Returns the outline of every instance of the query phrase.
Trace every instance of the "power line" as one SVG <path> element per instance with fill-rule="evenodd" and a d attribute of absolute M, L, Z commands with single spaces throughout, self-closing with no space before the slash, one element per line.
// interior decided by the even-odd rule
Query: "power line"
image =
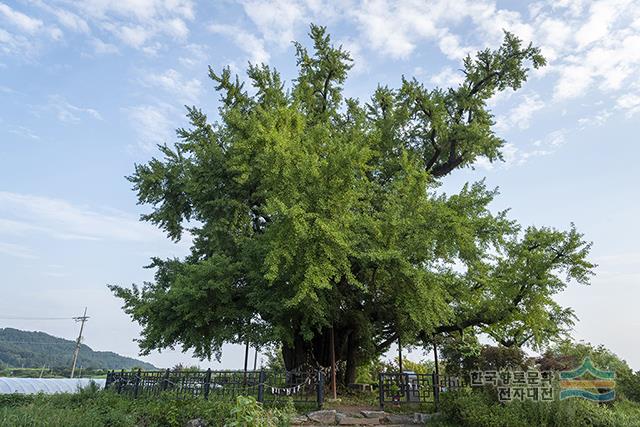
<path fill-rule="evenodd" d="M 0 320 L 73 320 L 76 318 L 72 317 L 16 317 L 8 317 L 4 316 L 6 317 L 0 317 Z"/>
<path fill-rule="evenodd" d="M 40 345 L 73 345 L 74 341 L 64 339 L 68 342 L 61 343 L 57 342 L 48 342 L 36 341 L 38 342 L 32 341 L 12 341 L 2 340 L 2 338 L 0 338 L 0 345 L 3 344 L 19 344 Z"/>

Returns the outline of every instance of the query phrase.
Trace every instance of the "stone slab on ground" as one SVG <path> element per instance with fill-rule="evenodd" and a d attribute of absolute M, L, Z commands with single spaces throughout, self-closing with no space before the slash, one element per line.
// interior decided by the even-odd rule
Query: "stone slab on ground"
<path fill-rule="evenodd" d="M 294 417 L 290 421 L 290 423 L 294 425 L 307 425 L 311 423 L 309 419 L 306 415 L 302 415 Z"/>
<path fill-rule="evenodd" d="M 337 416 L 338 425 L 360 426 L 365 425 L 380 425 L 380 418 L 362 418 L 344 415 L 339 413 Z"/>
<path fill-rule="evenodd" d="M 384 417 L 387 414 L 383 411 L 378 411 L 362 410 L 361 413 L 365 418 L 375 418 L 379 419 Z"/>
<path fill-rule="evenodd" d="M 439 415 L 439 413 L 414 413 L 413 420 L 414 424 L 423 424 L 428 422 L 432 420 L 434 417 Z"/>
<path fill-rule="evenodd" d="M 410 425 L 414 425 L 414 415 L 388 414 L 386 414 L 383 420 L 386 424 L 393 424 Z"/>
<path fill-rule="evenodd" d="M 320 410 L 318 411 L 310 412 L 307 416 L 309 420 L 322 425 L 336 425 L 337 419 L 337 414 L 336 410 Z"/>

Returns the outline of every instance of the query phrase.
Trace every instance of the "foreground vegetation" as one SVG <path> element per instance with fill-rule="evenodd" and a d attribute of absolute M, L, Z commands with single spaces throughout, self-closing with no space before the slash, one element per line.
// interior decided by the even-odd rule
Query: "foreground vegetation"
<path fill-rule="evenodd" d="M 0 425 L 16 427 L 70 427 L 101 426 L 120 427 L 139 426 L 150 427 L 155 426 L 162 427 L 185 426 L 190 420 L 199 419 L 211 426 L 239 427 L 244 426 L 267 427 L 287 426 L 294 413 L 293 405 L 288 404 L 266 408 L 256 402 L 253 398 L 239 396 L 236 402 L 232 402 L 191 398 L 178 399 L 167 396 L 133 399 L 103 391 L 85 390 L 77 394 L 45 395 L 0 395 Z"/>
<path fill-rule="evenodd" d="M 580 427 L 584 426 L 601 427 L 623 427 L 640 426 L 640 404 L 626 400 L 620 400 L 610 404 L 599 404 L 580 399 L 548 402 L 516 401 L 505 404 L 500 404 L 488 393 L 467 390 L 459 392 L 443 394 L 441 407 L 444 419 L 452 425 L 463 427 L 527 427 L 531 426 L 550 427 Z"/>
<path fill-rule="evenodd" d="M 204 421 L 208 426 L 241 427 L 271 427 L 288 426 L 296 411 L 290 402 L 276 406 L 262 406 L 249 397 L 240 397 L 234 402 L 193 398 L 178 399 L 168 396 L 133 399 L 103 391 L 85 390 L 78 394 L 70 395 L 0 395 L 0 425 L 20 427 L 33 426 L 41 427 L 120 426 L 169 427 L 185 426 L 189 421 L 197 419 Z M 551 427 L 640 427 L 640 404 L 624 399 L 608 404 L 598 404 L 582 400 L 571 400 L 548 402 L 536 402 L 528 401 L 499 404 L 490 393 L 482 390 L 466 390 L 458 392 L 451 392 L 442 394 L 441 415 L 430 425 L 442 427 L 526 427 L 530 426 Z M 348 400 L 341 404 L 359 403 Z M 334 403 L 331 407 L 340 410 Z"/>

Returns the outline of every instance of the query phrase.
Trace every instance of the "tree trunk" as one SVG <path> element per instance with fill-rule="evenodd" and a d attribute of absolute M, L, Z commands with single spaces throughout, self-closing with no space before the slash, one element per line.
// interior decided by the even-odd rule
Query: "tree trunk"
<path fill-rule="evenodd" d="M 326 328 L 321 334 L 317 334 L 311 341 L 304 341 L 300 334 L 296 334 L 293 345 L 283 343 L 282 350 L 286 370 L 291 371 L 302 367 L 315 368 L 319 367 L 326 368 L 331 368 L 331 342 L 330 329 Z M 350 327 L 349 329 L 336 327 L 334 331 L 335 337 L 335 354 L 336 360 L 339 370 L 336 376 L 339 381 L 345 385 L 355 382 L 356 371 L 358 360 L 358 351 L 360 347 L 356 335 Z M 342 362 L 346 362 L 346 366 Z"/>
<path fill-rule="evenodd" d="M 356 359 L 356 339 L 354 333 L 350 333 L 348 337 L 347 349 L 346 360 L 346 370 L 344 378 L 344 382 L 347 387 L 350 384 L 355 383 L 356 377 L 356 370 L 357 366 Z"/>

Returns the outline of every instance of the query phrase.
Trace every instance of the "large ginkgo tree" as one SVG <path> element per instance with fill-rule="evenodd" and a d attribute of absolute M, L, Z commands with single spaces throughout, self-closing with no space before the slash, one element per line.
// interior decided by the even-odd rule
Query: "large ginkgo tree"
<path fill-rule="evenodd" d="M 194 243 L 184 259 L 152 259 L 155 281 L 131 288 L 112 286 L 114 293 L 124 301 L 124 310 L 143 327 L 139 342 L 142 352 L 178 346 L 204 358 L 219 356 L 223 343 L 279 344 L 287 367 L 329 366 L 332 333 L 342 381 L 353 382 L 356 367 L 383 353 L 396 340 L 415 345 L 432 342 L 436 336 L 484 332 L 505 345 L 540 345 L 565 331 L 573 321 L 572 311 L 557 304 L 552 297 L 573 282 L 587 284 L 594 266 L 587 260 L 589 246 L 572 225 L 565 231 L 542 227 L 521 227 L 504 212 L 493 212 L 488 208 L 497 193 L 482 181 L 465 185 L 457 194 L 446 195 L 437 189 L 446 176 L 481 159 L 499 162 L 504 142 L 495 132 L 487 101 L 498 92 L 519 89 L 526 80 L 529 68 L 546 65 L 538 48 L 525 44 L 508 32 L 498 50 L 484 50 L 463 61 L 464 82 L 455 88 L 428 88 L 416 80 L 402 78 L 400 88 L 378 87 L 367 102 L 344 98 L 342 92 L 352 61 L 347 51 L 333 45 L 324 27 L 311 25 L 311 48 L 295 42 L 298 76 L 286 84 L 276 70 L 266 65 L 248 65 L 246 83 L 227 68 L 210 74 L 220 95 L 219 119 L 212 123 L 198 107 L 188 107 L 189 129 L 178 129 L 176 144 L 160 147 L 163 156 L 137 166 L 130 178 L 140 202 L 151 208 L 143 218 L 165 231 L 170 239 L 179 240 L 188 232 Z"/>

